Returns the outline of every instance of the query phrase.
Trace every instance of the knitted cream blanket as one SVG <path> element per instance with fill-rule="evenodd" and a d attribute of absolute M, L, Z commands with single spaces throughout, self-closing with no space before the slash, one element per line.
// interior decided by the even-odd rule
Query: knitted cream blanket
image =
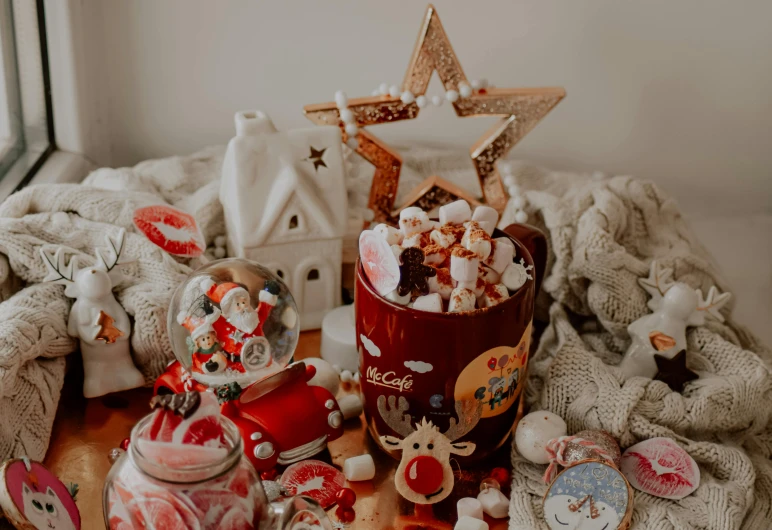
<path fill-rule="evenodd" d="M 551 250 L 547 274 L 537 303 L 536 318 L 549 323 L 530 365 L 526 398 L 532 409 L 549 409 L 566 419 L 570 433 L 585 429 L 605 429 L 621 441 L 623 448 L 653 436 L 670 436 L 686 449 L 700 465 L 702 483 L 695 493 L 680 501 L 660 500 L 636 491 L 633 527 L 659 529 L 760 529 L 772 527 L 772 454 L 770 353 L 728 315 L 726 324 L 714 322 L 688 331 L 689 363 L 701 376 L 681 393 L 673 393 L 664 383 L 637 378 L 626 382 L 615 367 L 629 343 L 626 325 L 648 312 L 646 295 L 636 281 L 647 274 L 651 258 L 675 270 L 674 278 L 705 290 L 712 285 L 727 289 L 713 263 L 682 221 L 676 205 L 652 184 L 625 177 L 610 178 L 544 171 L 518 164 L 515 173 L 529 203 L 530 221 L 550 234 Z M 0 304 L 0 458 L 22 454 L 41 459 L 46 449 L 64 375 L 64 356 L 78 347 L 66 333 L 66 318 L 71 304 L 60 286 L 39 284 L 46 273 L 37 251 L 43 244 L 64 244 L 80 252 L 85 263 L 107 233 L 127 227 L 127 253 L 137 258 L 130 280 L 116 289 L 117 298 L 135 320 L 131 340 L 134 359 L 150 383 L 171 357 L 166 331 L 166 311 L 171 293 L 195 264 L 171 258 L 133 230 L 131 219 L 135 207 L 164 201 L 194 214 L 208 243 L 224 231 L 222 209 L 216 197 L 223 151 L 219 147 L 192 156 L 145 162 L 131 169 L 100 170 L 87 177 L 86 186 L 68 185 L 28 188 L 0 205 L 0 250 L 9 260 L 0 260 L 0 297 L 5 298 L 22 282 L 28 286 Z M 425 150 L 403 152 L 404 163 L 399 193 L 401 198 L 425 176 L 436 174 L 472 190 L 477 184 L 467 154 Z M 547 486 L 540 481 L 545 468 L 524 461 L 512 450 L 513 476 L 509 527 L 519 529 L 547 528 L 541 518 L 541 500 Z M 373 168 L 354 157 L 349 159 L 349 203 L 354 227 L 365 206 Z M 514 214 L 507 211 L 503 223 Z"/>

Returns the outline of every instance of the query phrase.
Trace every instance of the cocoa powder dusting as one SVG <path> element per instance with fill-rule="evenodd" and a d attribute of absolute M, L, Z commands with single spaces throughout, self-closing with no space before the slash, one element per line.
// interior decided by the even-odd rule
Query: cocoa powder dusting
<path fill-rule="evenodd" d="M 477 254 L 476 253 L 459 246 L 453 248 L 452 252 L 452 256 L 460 258 L 469 259 L 476 258 Z"/>

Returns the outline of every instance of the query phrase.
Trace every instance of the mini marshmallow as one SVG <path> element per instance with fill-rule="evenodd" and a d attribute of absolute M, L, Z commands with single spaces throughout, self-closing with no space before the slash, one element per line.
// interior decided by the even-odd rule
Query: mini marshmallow
<path fill-rule="evenodd" d="M 393 253 L 399 262 L 401 254 L 404 249 L 401 246 L 397 245 L 391 245 L 391 249 Z"/>
<path fill-rule="evenodd" d="M 409 207 L 402 210 L 400 213 L 399 225 L 403 235 L 407 237 L 425 232 L 433 229 L 432 224 L 427 213 L 418 207 Z"/>
<path fill-rule="evenodd" d="M 472 290 L 456 287 L 451 293 L 449 305 L 449 312 L 460 312 L 471 311 L 475 309 L 476 298 Z"/>
<path fill-rule="evenodd" d="M 477 230 L 482 230 L 479 224 L 475 221 L 470 221 L 464 224 L 465 231 L 461 239 L 460 244 L 466 248 L 472 231 Z"/>
<path fill-rule="evenodd" d="M 475 253 L 469 250 L 465 250 L 461 248 L 454 248 L 453 252 L 450 256 L 450 275 L 458 282 L 470 282 L 477 280 L 477 271 L 480 261 Z"/>
<path fill-rule="evenodd" d="M 532 278 L 524 266 L 518 263 L 512 262 L 507 267 L 502 274 L 501 281 L 506 288 L 512 291 L 515 291 L 522 287 L 528 279 Z"/>
<path fill-rule="evenodd" d="M 431 293 L 424 296 L 419 296 L 413 303 L 413 308 L 417 310 L 439 313 L 443 311 L 443 304 L 442 297 L 437 293 Z"/>
<path fill-rule="evenodd" d="M 494 244 L 491 254 L 484 263 L 501 275 L 510 263 L 511 265 L 514 255 L 514 246 L 510 240 L 506 238 L 497 238 L 493 240 Z"/>
<path fill-rule="evenodd" d="M 438 265 L 445 261 L 449 252 L 444 248 L 440 246 L 435 244 L 424 247 L 424 256 L 425 254 L 424 264 L 431 265 Z"/>
<path fill-rule="evenodd" d="M 410 302 L 411 298 L 411 293 L 408 293 L 404 296 L 400 296 L 397 291 L 397 289 L 389 293 L 385 297 L 386 299 L 400 305 L 406 305 Z"/>
<path fill-rule="evenodd" d="M 423 237 L 423 233 L 417 233 L 410 236 L 404 238 L 401 244 L 403 248 L 418 247 L 422 246 Z"/>
<path fill-rule="evenodd" d="M 375 465 L 372 456 L 366 453 L 359 456 L 348 458 L 343 462 L 343 473 L 348 481 L 353 482 L 371 480 L 375 475 Z"/>
<path fill-rule="evenodd" d="M 475 518 L 467 516 L 462 516 L 464 517 L 460 517 L 454 527 L 454 530 L 489 530 L 489 525 L 485 521 Z"/>
<path fill-rule="evenodd" d="M 487 206 L 479 206 L 475 208 L 472 216 L 472 220 L 478 222 L 481 228 L 483 228 L 489 236 L 491 235 L 498 222 L 499 217 L 498 213 L 494 208 Z"/>
<path fill-rule="evenodd" d="M 381 223 L 374 227 L 373 230 L 375 233 L 384 238 L 389 245 L 398 245 L 402 242 L 403 236 L 401 232 L 397 229 L 391 226 Z"/>
<path fill-rule="evenodd" d="M 431 232 L 430 236 L 430 240 L 435 244 L 440 246 L 444 248 L 448 248 L 455 243 L 455 235 L 447 231 L 443 231 L 440 229 L 436 229 Z"/>
<path fill-rule="evenodd" d="M 482 262 L 487 259 L 491 253 L 492 249 L 491 241 L 486 232 L 477 225 L 470 225 L 462 239 L 466 242 L 462 244 L 466 249 L 475 253 Z"/>
<path fill-rule="evenodd" d="M 427 278 L 430 293 L 438 293 L 444 300 L 448 300 L 455 286 L 455 284 L 450 274 L 449 269 L 445 268 L 436 268 L 437 272 L 435 276 Z"/>
<path fill-rule="evenodd" d="M 475 281 L 462 282 L 458 282 L 455 287 L 469 290 L 473 292 L 476 298 L 483 297 L 486 286 L 486 282 L 478 277 Z"/>
<path fill-rule="evenodd" d="M 484 293 L 482 297 L 482 300 L 484 307 L 491 307 L 500 303 L 509 298 L 509 292 L 507 287 L 504 284 L 500 283 L 499 284 L 489 285 L 484 289 Z"/>
<path fill-rule="evenodd" d="M 478 277 L 483 279 L 487 283 L 495 284 L 500 282 L 501 275 L 494 270 L 484 265 L 480 265 L 478 268 Z"/>
<path fill-rule="evenodd" d="M 343 416 L 344 420 L 355 418 L 360 416 L 363 410 L 363 406 L 361 398 L 356 394 L 346 394 L 340 398 L 337 402 Z M 351 380 L 356 379 L 352 376 Z"/>
<path fill-rule="evenodd" d="M 480 502 L 484 513 L 495 519 L 500 519 L 508 516 L 509 506 L 509 500 L 500 490 L 493 488 L 486 488 L 478 494 L 477 498 Z"/>
<path fill-rule="evenodd" d="M 461 199 L 439 208 L 439 221 L 442 226 L 449 223 L 454 224 L 462 224 L 471 219 L 471 208 L 467 201 Z"/>
<path fill-rule="evenodd" d="M 461 499 L 457 503 L 457 514 L 459 519 L 465 516 L 481 520 L 483 520 L 483 511 L 481 502 L 477 499 L 472 497 L 466 497 Z"/>

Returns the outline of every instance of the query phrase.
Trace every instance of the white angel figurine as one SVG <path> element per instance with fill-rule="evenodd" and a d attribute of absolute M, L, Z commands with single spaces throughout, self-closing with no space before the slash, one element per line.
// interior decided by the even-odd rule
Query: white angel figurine
<path fill-rule="evenodd" d="M 129 261 L 121 259 L 126 230 L 122 229 L 116 238 L 106 237 L 108 248 L 105 256 L 100 249 L 96 249 L 97 265 L 79 270 L 76 255 L 67 262 L 67 253 L 65 247 L 58 247 L 53 253 L 41 248 L 40 253 L 48 271 L 44 280 L 66 285 L 65 295 L 76 300 L 71 309 L 68 322 L 68 335 L 79 338 L 84 368 L 84 397 L 89 398 L 138 387 L 144 385 L 144 377 L 134 365 L 130 353 L 129 339 L 131 330 L 130 320 L 126 312 L 114 297 L 111 289 L 123 278 L 116 266 Z"/>
<path fill-rule="evenodd" d="M 631 323 L 628 327 L 632 342 L 619 366 L 627 377 L 639 376 L 653 378 L 657 375 L 657 365 L 654 357 L 655 353 L 671 359 L 682 350 L 686 350 L 686 326 L 703 325 L 708 315 L 723 323 L 724 318 L 719 311 L 727 302 L 732 294 L 728 293 L 720 294 L 714 286 L 710 288 L 707 298 L 703 299 L 701 290 L 692 288 L 685 283 L 669 281 L 673 273 L 673 269 L 661 269 L 657 261 L 652 261 L 649 278 L 639 279 L 639 283 L 652 297 L 647 305 L 654 312 L 646 315 Z"/>

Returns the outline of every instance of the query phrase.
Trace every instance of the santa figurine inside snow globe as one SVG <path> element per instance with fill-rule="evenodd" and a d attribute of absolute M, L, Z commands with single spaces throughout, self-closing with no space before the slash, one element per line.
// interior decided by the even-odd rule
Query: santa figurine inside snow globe
<path fill-rule="evenodd" d="M 283 370 L 290 362 L 297 343 L 299 330 L 297 307 L 290 291 L 280 278 L 266 268 L 254 262 L 235 258 L 214 261 L 197 270 L 174 292 L 168 315 L 168 333 L 176 360 L 170 364 L 155 385 L 155 394 L 172 393 L 237 385 L 243 388 Z"/>

